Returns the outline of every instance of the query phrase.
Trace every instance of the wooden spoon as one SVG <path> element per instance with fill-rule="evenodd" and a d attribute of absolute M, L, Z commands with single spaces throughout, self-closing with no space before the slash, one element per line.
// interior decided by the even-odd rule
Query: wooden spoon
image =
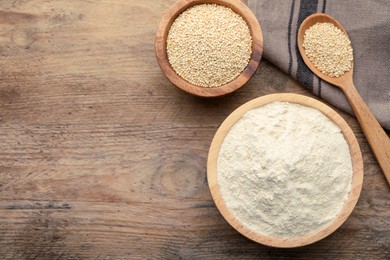
<path fill-rule="evenodd" d="M 310 68 L 312 72 L 322 79 L 338 87 L 343 91 L 350 103 L 358 120 L 369 143 L 384 173 L 389 184 L 390 184 L 390 140 L 389 138 L 372 113 L 359 94 L 353 82 L 353 65 L 351 70 L 339 77 L 332 77 L 328 76 L 317 69 L 306 55 L 303 46 L 304 35 L 305 31 L 313 25 L 319 22 L 321 23 L 325 22 L 332 23 L 347 35 L 346 31 L 343 28 L 335 19 L 328 15 L 317 13 L 319 14 L 314 14 L 306 18 L 301 25 L 298 32 L 298 44 L 299 50 L 306 65 Z"/>

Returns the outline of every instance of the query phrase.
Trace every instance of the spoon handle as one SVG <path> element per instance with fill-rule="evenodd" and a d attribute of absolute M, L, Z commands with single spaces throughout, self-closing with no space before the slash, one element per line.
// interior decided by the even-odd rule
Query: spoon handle
<path fill-rule="evenodd" d="M 388 182 L 390 185 L 390 140 L 389 138 L 372 113 L 364 101 L 359 94 L 353 82 L 348 82 L 346 88 L 343 88 L 344 92 L 350 103 L 358 120 L 367 139 L 375 155 L 380 166 L 381 167 Z"/>

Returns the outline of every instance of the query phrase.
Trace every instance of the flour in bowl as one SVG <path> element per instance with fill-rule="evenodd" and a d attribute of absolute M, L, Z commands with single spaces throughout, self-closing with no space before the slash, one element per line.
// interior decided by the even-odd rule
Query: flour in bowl
<path fill-rule="evenodd" d="M 351 188 L 352 174 L 352 162 L 348 145 L 339 127 L 318 110 L 297 104 L 285 102 L 274 102 L 247 112 L 241 119 L 232 126 L 225 138 L 219 152 L 217 163 L 217 180 L 223 200 L 230 211 L 243 225 L 251 230 L 268 236 L 292 238 L 315 232 L 330 224 L 341 210 L 348 197 Z"/>

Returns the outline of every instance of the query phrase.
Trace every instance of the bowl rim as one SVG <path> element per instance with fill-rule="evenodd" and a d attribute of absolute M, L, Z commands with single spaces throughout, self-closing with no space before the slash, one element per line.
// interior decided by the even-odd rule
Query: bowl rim
<path fill-rule="evenodd" d="M 254 74 L 259 66 L 263 51 L 263 37 L 260 25 L 257 19 L 251 10 L 240 0 L 179 0 L 173 4 L 167 12 L 163 16 L 158 27 L 155 38 L 155 52 L 158 63 L 165 76 L 177 87 L 193 95 L 203 97 L 214 97 L 226 95 L 242 87 Z M 166 41 L 169 30 L 173 22 L 182 12 L 191 7 L 199 4 L 216 4 L 225 6 L 230 8 L 244 19 L 249 27 L 252 38 L 252 51 L 250 60 L 247 66 L 239 76 L 226 84 L 219 87 L 202 87 L 190 83 L 178 75 L 177 74 L 172 67 L 169 62 L 166 51 Z"/>
<path fill-rule="evenodd" d="M 327 105 L 313 98 L 297 94 L 286 93 L 282 94 L 271 94 L 254 99 L 246 103 L 235 110 L 226 118 L 217 131 L 212 141 L 208 155 L 207 170 L 207 177 L 210 191 L 217 208 L 228 223 L 241 234 L 254 241 L 271 247 L 288 248 L 298 247 L 310 244 L 320 240 L 331 234 L 343 224 L 352 212 L 357 202 L 361 192 L 363 179 L 363 161 L 362 156 L 358 142 L 352 130 L 344 119 L 334 110 Z M 252 231 L 246 227 L 237 220 L 232 212 L 228 209 L 220 192 L 217 179 L 217 161 L 220 148 L 227 134 L 232 126 L 247 112 L 275 101 L 281 101 L 299 104 L 319 110 L 337 125 L 339 126 L 348 144 L 352 162 L 353 171 L 351 183 L 351 190 L 343 207 L 334 220 L 329 224 L 323 228 L 313 233 L 291 238 L 279 237 L 273 237 Z"/>

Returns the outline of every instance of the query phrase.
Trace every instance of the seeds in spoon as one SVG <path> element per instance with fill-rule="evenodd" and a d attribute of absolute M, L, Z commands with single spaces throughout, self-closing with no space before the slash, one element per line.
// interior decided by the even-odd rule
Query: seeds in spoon
<path fill-rule="evenodd" d="M 347 35 L 334 25 L 331 23 L 316 23 L 305 31 L 303 45 L 304 50 L 309 59 L 313 62 L 314 66 L 323 73 L 331 77 L 338 77 L 351 70 L 353 58 L 353 51 L 350 40 Z"/>

